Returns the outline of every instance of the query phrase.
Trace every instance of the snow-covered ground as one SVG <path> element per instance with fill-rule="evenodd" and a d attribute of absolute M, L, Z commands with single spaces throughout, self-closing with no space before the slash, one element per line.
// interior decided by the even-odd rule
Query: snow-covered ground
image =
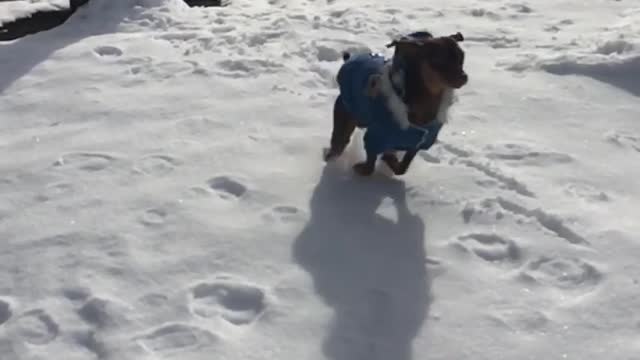
<path fill-rule="evenodd" d="M 236 0 L 227 8 L 189 8 L 178 0 L 93 0 L 59 28 L 0 45 L 0 251 L 0 360 L 294 359 L 371 360 L 585 359 L 630 360 L 640 357 L 640 225 L 637 221 L 640 201 L 640 5 L 636 1 L 584 0 L 371 1 Z M 355 178 L 348 166 L 362 156 L 360 133 L 343 159 L 325 167 L 321 152 L 328 143 L 340 50 L 367 49 L 390 54 L 384 46 L 392 36 L 426 28 L 437 34 L 463 33 L 470 84 L 461 90 L 439 144 L 416 160 L 407 175 L 393 179 L 383 167 L 370 179 Z"/>
<path fill-rule="evenodd" d="M 28 17 L 32 14 L 38 11 L 46 11 L 62 9 L 69 7 L 69 0 L 26 0 L 4 1 L 0 0 L 0 26 L 4 23 L 12 21 L 16 19 Z"/>

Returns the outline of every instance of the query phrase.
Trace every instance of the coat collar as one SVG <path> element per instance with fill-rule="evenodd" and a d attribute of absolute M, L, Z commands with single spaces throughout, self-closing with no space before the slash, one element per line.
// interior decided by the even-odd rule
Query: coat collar
<path fill-rule="evenodd" d="M 386 99 L 388 108 L 392 114 L 395 121 L 401 128 L 406 130 L 410 127 L 415 127 L 410 122 L 408 116 L 408 107 L 405 96 L 405 71 L 403 67 L 401 59 L 395 58 L 385 63 L 380 79 L 380 90 L 382 94 Z M 448 110 L 455 100 L 453 89 L 448 88 L 444 91 L 435 121 L 441 125 L 445 124 L 448 120 Z"/>

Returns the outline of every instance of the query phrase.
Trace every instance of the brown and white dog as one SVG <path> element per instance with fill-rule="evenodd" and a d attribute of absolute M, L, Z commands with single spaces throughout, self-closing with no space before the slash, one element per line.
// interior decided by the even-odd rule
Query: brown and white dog
<path fill-rule="evenodd" d="M 331 143 L 324 160 L 329 161 L 341 155 L 347 146 L 356 127 L 366 129 L 364 143 L 367 156 L 365 161 L 354 165 L 355 172 L 364 176 L 372 174 L 379 156 L 397 176 L 405 174 L 418 151 L 428 149 L 436 142 L 439 131 L 447 119 L 447 111 L 453 100 L 453 91 L 467 84 L 469 78 L 463 68 L 465 53 L 457 44 L 465 39 L 460 33 L 448 36 L 434 37 L 428 32 L 416 32 L 391 42 L 387 47 L 396 47 L 391 62 L 376 54 L 344 55 L 345 62 L 341 67 L 337 76 L 340 92 L 334 104 Z M 406 151 L 401 161 L 396 155 L 396 151 Z"/>

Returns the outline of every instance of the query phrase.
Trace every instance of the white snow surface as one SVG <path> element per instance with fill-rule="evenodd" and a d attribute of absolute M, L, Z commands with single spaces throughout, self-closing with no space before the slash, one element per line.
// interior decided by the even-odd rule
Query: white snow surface
<path fill-rule="evenodd" d="M 29 17 L 34 13 L 40 11 L 47 11 L 63 9 L 69 7 L 69 0 L 26 0 L 4 1 L 0 0 L 0 26 L 4 23 L 13 21 L 22 18 Z"/>
<path fill-rule="evenodd" d="M 640 228 L 637 215 L 640 209 L 640 4 L 636 1 L 592 0 L 374 1 L 236 0 L 226 8 L 190 8 L 177 0 L 93 0 L 59 28 L 0 45 L 0 360 L 302 359 L 317 360 L 639 359 L 640 354 Z M 336 74 L 343 50 L 360 49 L 391 54 L 384 46 L 393 36 L 426 28 L 437 35 L 462 32 L 470 83 L 459 91 L 437 145 L 417 158 L 407 175 L 393 178 L 382 164 L 371 179 L 354 176 L 349 167 L 363 157 L 361 131 L 341 159 L 326 166 L 321 155 L 329 140 Z"/>

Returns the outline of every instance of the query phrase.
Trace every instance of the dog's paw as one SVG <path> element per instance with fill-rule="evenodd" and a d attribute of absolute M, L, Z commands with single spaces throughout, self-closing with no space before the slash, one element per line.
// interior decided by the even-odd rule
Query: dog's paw
<path fill-rule="evenodd" d="M 403 175 L 407 173 L 408 168 L 402 166 L 401 162 L 400 161 L 397 157 L 395 153 L 385 153 L 382 157 L 383 162 L 387 165 L 394 175 Z"/>
<path fill-rule="evenodd" d="M 329 162 L 335 159 L 341 155 L 343 151 L 339 151 L 334 149 L 329 148 L 325 148 L 323 157 L 325 162 Z"/>
<path fill-rule="evenodd" d="M 358 163 L 353 166 L 353 171 L 354 169 L 355 173 L 361 176 L 369 176 L 374 173 L 375 167 L 365 162 L 361 162 L 363 163 Z"/>

